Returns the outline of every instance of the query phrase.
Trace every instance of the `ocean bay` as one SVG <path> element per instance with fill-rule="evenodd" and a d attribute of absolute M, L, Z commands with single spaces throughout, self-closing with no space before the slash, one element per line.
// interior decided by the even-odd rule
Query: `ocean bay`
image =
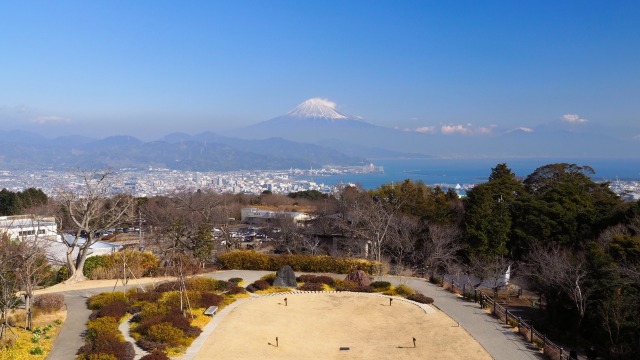
<path fill-rule="evenodd" d="M 447 186 L 480 184 L 487 181 L 492 169 L 498 164 L 505 163 L 519 178 L 523 179 L 541 166 L 556 163 L 564 163 L 575 164 L 579 166 L 588 166 L 594 169 L 595 173 L 591 178 L 595 181 L 635 181 L 640 180 L 640 159 L 577 159 L 525 158 L 499 159 L 491 158 L 469 159 L 444 159 L 427 158 L 423 159 L 395 159 L 371 160 L 374 165 L 383 167 L 384 172 L 357 173 L 312 177 L 314 181 L 331 186 L 350 183 L 358 185 L 366 189 L 374 189 L 384 184 L 400 182 L 409 179 L 416 181 L 421 181 L 429 185 L 438 185 Z"/>

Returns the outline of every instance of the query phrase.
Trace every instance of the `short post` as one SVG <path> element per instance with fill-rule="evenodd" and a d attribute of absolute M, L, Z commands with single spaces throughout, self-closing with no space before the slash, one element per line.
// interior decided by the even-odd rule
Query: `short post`
<path fill-rule="evenodd" d="M 394 299 L 390 298 L 389 299 L 390 305 L 389 303 L 390 307 L 392 304 L 392 300 Z"/>
<path fill-rule="evenodd" d="M 508 309 L 505 309 L 505 324 L 509 325 L 508 324 L 508 316 L 509 314 Z"/>
<path fill-rule="evenodd" d="M 275 338 L 276 342 L 276 347 L 280 346 L 279 345 L 278 340 L 279 342 L 278 337 Z"/>
<path fill-rule="evenodd" d="M 564 348 L 560 347 L 560 359 L 564 358 L 563 357 L 563 349 Z"/>
<path fill-rule="evenodd" d="M 533 343 L 533 328 L 530 324 L 529 326 L 530 334 L 530 342 Z"/>
<path fill-rule="evenodd" d="M 287 302 L 287 298 L 284 298 L 285 306 L 289 306 L 287 305 L 288 303 Z"/>
<path fill-rule="evenodd" d="M 413 347 L 416 348 L 416 338 L 414 337 L 412 338 L 413 342 Z"/>

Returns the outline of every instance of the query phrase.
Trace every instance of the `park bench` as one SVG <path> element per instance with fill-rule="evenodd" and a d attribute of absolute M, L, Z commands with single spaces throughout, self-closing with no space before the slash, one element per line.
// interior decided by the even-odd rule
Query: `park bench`
<path fill-rule="evenodd" d="M 205 310 L 203 314 L 205 315 L 212 316 L 216 314 L 218 309 L 218 306 L 210 306 Z"/>

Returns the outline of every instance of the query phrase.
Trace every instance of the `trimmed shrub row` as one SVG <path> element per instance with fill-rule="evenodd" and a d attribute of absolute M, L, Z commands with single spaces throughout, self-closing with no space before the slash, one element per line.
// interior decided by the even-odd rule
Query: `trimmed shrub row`
<path fill-rule="evenodd" d="M 417 302 L 425 304 L 431 304 L 434 302 L 433 298 L 428 297 L 421 293 L 417 293 L 407 296 L 407 299 Z"/>
<path fill-rule="evenodd" d="M 382 268 L 382 264 L 378 262 L 361 259 L 349 258 L 341 258 L 325 256 L 317 256 L 297 254 L 274 255 L 258 253 L 254 251 L 240 250 L 230 252 L 218 255 L 217 260 L 217 264 L 224 269 L 234 269 L 263 270 L 276 271 L 285 265 L 290 265 L 294 271 L 311 272 L 348 273 L 354 270 L 362 270 L 369 274 L 377 274 Z"/>

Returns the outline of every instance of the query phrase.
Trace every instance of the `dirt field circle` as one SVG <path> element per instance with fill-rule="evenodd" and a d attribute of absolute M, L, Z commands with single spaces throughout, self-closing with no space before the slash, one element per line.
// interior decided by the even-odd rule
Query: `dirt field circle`
<path fill-rule="evenodd" d="M 390 306 L 388 297 L 351 293 L 297 293 L 262 297 L 248 300 L 231 311 L 215 329 L 198 353 L 196 359 L 369 359 L 491 359 L 488 353 L 461 327 L 439 310 L 428 314 L 420 307 L 405 301 L 395 300 Z M 412 344 L 415 336 L 416 347 Z"/>

